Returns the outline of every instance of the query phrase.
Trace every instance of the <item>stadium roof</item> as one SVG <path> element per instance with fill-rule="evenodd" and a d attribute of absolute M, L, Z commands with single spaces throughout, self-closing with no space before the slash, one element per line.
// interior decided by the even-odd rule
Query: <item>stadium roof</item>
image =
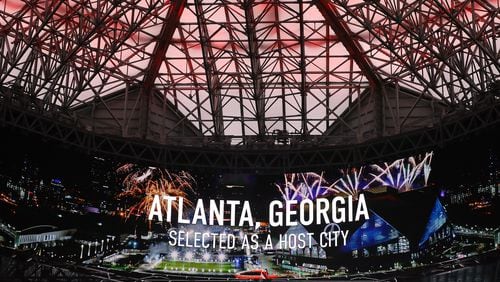
<path fill-rule="evenodd" d="M 500 15 L 498 1 L 480 0 L 469 1 L 329 0 L 239 1 L 157 0 L 66 0 L 32 1 L 0 1 L 0 101 L 29 115 L 31 119 L 49 121 L 63 128 L 52 132 L 16 116 L 20 112 L 3 114 L 3 122 L 81 146 L 81 139 L 60 132 L 67 130 L 102 138 L 103 142 L 136 142 L 134 146 L 172 146 L 205 148 L 210 147 L 251 150 L 348 146 L 417 131 L 448 126 L 444 139 L 454 137 L 497 122 L 500 69 L 499 37 Z M 127 143 L 99 148 L 100 141 L 93 141 L 92 149 L 122 155 L 133 154 L 135 158 L 159 161 L 160 155 L 142 156 L 135 151 L 154 150 L 149 147 L 130 151 L 135 153 L 116 152 L 118 147 L 133 146 Z M 430 135 L 421 144 L 441 142 Z M 477 116 L 486 110 L 486 118 Z"/>

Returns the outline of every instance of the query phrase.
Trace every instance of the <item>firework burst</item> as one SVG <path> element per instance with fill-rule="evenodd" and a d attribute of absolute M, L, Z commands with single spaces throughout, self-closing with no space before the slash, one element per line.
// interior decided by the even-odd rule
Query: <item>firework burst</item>
<path fill-rule="evenodd" d="M 424 158 L 418 163 L 414 157 L 407 158 L 409 160 L 399 159 L 390 164 L 386 163 L 382 166 L 376 165 L 371 165 L 375 173 L 370 173 L 374 180 L 375 180 L 382 185 L 393 187 L 401 191 L 408 191 L 414 188 L 414 184 L 417 179 L 423 175 L 424 179 L 424 186 L 427 186 L 428 180 L 430 175 L 432 158 L 433 154 L 432 152 L 425 154 Z"/>
<path fill-rule="evenodd" d="M 431 165 L 433 154 L 433 152 L 428 152 L 430 153 L 426 153 L 424 158 L 421 163 L 422 163 L 423 167 L 424 175 L 424 185 L 427 186 L 428 184 L 428 180 L 430 175 L 431 169 Z"/>
<path fill-rule="evenodd" d="M 334 191 L 328 185 L 327 181 L 324 179 L 323 174 L 309 173 L 290 173 L 284 175 L 285 182 L 281 185 L 277 184 L 276 185 L 284 200 L 288 201 L 293 200 L 300 201 L 304 199 L 308 199 L 313 200 L 317 198 L 328 194 Z"/>
<path fill-rule="evenodd" d="M 118 174 L 126 174 L 123 181 L 124 190 L 118 194 L 118 198 L 123 199 L 129 199 L 135 203 L 128 210 L 126 216 L 128 218 L 132 215 L 148 215 L 155 195 L 165 195 L 184 198 L 184 205 L 192 206 L 192 202 L 187 197 L 190 192 L 193 192 L 192 186 L 194 179 L 189 173 L 182 171 L 178 173 L 173 173 L 161 168 L 151 167 L 145 168 L 130 164 L 125 164 L 117 169 Z M 177 211 L 178 205 L 174 200 L 172 207 Z M 166 206 L 162 204 L 162 208 L 166 213 Z"/>
<path fill-rule="evenodd" d="M 275 184 L 282 196 L 283 200 L 295 200 L 299 202 L 304 199 L 313 199 L 330 195 L 349 195 L 356 199 L 361 191 L 375 186 L 382 185 L 392 187 L 402 192 L 411 190 L 420 185 L 427 186 L 431 170 L 431 165 L 433 152 L 429 152 L 422 156 L 396 160 L 391 163 L 375 164 L 363 167 L 341 170 L 342 176 L 331 184 L 324 178 L 323 173 L 319 174 L 310 172 L 306 173 L 296 173 L 284 174 L 284 184 Z"/>
<path fill-rule="evenodd" d="M 373 179 L 367 182 L 363 178 L 363 174 L 364 166 L 359 169 L 354 169 L 343 171 L 344 176 L 340 178 L 332 184 L 331 189 L 337 194 L 352 195 L 356 200 L 360 192 L 370 187 L 370 186 L 374 181 Z"/>
<path fill-rule="evenodd" d="M 375 173 L 369 173 L 379 184 L 399 189 L 402 184 L 401 178 L 401 174 L 397 172 L 395 176 L 393 172 L 395 170 L 398 172 L 400 172 L 401 165 L 404 159 L 399 159 L 389 164 L 386 162 L 382 165 L 375 164 L 371 166 Z"/>

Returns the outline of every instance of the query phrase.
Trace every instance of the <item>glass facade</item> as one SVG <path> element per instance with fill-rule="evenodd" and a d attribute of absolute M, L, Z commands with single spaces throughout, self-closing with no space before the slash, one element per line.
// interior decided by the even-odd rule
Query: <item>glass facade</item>
<path fill-rule="evenodd" d="M 356 250 L 379 245 L 383 243 L 391 241 L 396 239 L 402 236 L 402 234 L 378 215 L 372 212 L 370 218 L 357 230 L 353 234 L 349 239 L 347 243 L 343 248 L 343 251 L 350 252 Z M 382 251 L 387 253 L 387 250 Z"/>
<path fill-rule="evenodd" d="M 437 231 L 446 223 L 447 217 L 446 212 L 444 208 L 438 199 L 436 199 L 433 210 L 432 211 L 429 217 L 429 219 L 424 232 L 419 242 L 419 247 L 422 247 L 436 231 Z"/>

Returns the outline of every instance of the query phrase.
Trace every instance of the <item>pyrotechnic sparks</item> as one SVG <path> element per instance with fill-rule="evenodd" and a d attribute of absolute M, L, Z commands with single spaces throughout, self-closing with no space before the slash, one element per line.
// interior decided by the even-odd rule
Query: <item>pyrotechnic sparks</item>
<path fill-rule="evenodd" d="M 433 153 L 429 152 L 422 157 L 410 157 L 407 159 L 399 159 L 391 163 L 377 164 L 371 165 L 357 169 L 353 169 L 342 171 L 343 176 L 339 178 L 330 185 L 328 181 L 323 177 L 323 174 L 310 173 L 292 173 L 283 175 L 285 179 L 284 184 L 276 184 L 284 200 L 293 200 L 300 201 L 307 198 L 313 200 L 319 197 L 331 195 L 350 195 L 356 199 L 361 191 L 379 185 L 388 186 L 402 191 L 408 191 L 419 187 L 423 187 L 427 186 L 431 170 L 431 165 Z"/>
<path fill-rule="evenodd" d="M 430 175 L 431 169 L 431 165 L 433 154 L 433 152 L 428 152 L 430 153 L 426 153 L 424 158 L 421 163 L 423 163 L 424 179 L 424 185 L 427 186 L 428 184 L 428 180 Z"/>
<path fill-rule="evenodd" d="M 126 216 L 127 218 L 131 215 L 138 215 L 149 214 L 150 209 L 155 195 L 166 195 L 184 198 L 184 205 L 192 206 L 192 202 L 187 197 L 189 192 L 192 192 L 192 184 L 195 181 L 189 173 L 182 171 L 178 173 L 171 173 L 164 169 L 153 167 L 142 168 L 136 165 L 127 164 L 118 168 L 117 172 L 122 173 L 127 173 L 127 176 L 123 179 L 123 184 L 126 189 L 117 196 L 120 198 L 127 198 L 137 202 L 128 209 Z M 173 202 L 172 206 L 176 211 L 178 207 L 178 202 Z M 162 207 L 166 213 L 166 206 L 162 206 Z"/>
<path fill-rule="evenodd" d="M 328 193 L 333 191 L 328 185 L 322 174 L 310 173 L 292 173 L 283 175 L 285 179 L 284 184 L 280 185 L 276 184 L 276 185 L 282 196 L 284 200 L 295 200 L 300 201 L 303 199 L 309 199 L 313 200 L 321 196 L 327 195 Z"/>
<path fill-rule="evenodd" d="M 372 167 L 377 173 L 370 173 L 374 180 L 375 180 L 382 185 L 393 187 L 401 191 L 408 191 L 415 188 L 414 185 L 415 181 L 423 174 L 424 178 L 424 186 L 427 186 L 429 176 L 431 169 L 431 164 L 433 153 L 425 153 L 425 157 L 418 163 L 414 157 L 409 157 L 407 162 L 405 159 L 399 159 L 390 164 L 384 162 L 384 167 L 377 165 L 372 165 Z"/>
<path fill-rule="evenodd" d="M 370 184 L 374 182 L 373 178 L 369 183 L 363 179 L 363 171 L 364 167 L 361 167 L 359 170 L 351 169 L 351 173 L 345 172 L 343 177 L 334 182 L 332 186 L 332 190 L 337 194 L 345 194 L 353 196 L 353 198 L 357 199 L 359 192 L 370 187 Z"/>
<path fill-rule="evenodd" d="M 401 173 L 400 174 L 401 168 L 401 164 L 403 161 L 403 159 L 399 159 L 390 164 L 385 162 L 382 167 L 376 164 L 372 165 L 372 169 L 376 171 L 376 173 L 369 173 L 380 185 L 388 186 L 399 189 L 402 184 Z M 392 172 L 393 170 L 398 171 L 394 177 Z"/>

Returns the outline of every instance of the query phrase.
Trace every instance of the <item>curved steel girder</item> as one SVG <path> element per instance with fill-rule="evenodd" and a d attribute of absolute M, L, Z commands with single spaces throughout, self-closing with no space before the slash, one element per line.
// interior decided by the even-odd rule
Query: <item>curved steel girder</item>
<path fill-rule="evenodd" d="M 207 19 L 205 18 L 204 11 L 201 0 L 196 0 L 194 4 L 195 4 L 196 13 L 198 24 L 200 28 L 200 39 L 206 75 L 208 90 L 210 98 L 211 111 L 213 120 L 214 134 L 216 138 L 224 135 L 223 108 L 221 89 L 221 85 L 215 59 L 212 48 L 210 36 L 207 26 Z"/>
<path fill-rule="evenodd" d="M 260 62 L 258 39 L 256 33 L 256 24 L 253 9 L 254 1 L 246 0 L 243 4 L 245 12 L 247 40 L 248 44 L 250 62 L 252 71 L 251 74 L 253 86 L 256 114 L 255 114 L 257 121 L 258 135 L 262 137 L 266 134 L 265 115 L 265 92 L 263 83 L 261 63 Z"/>
<path fill-rule="evenodd" d="M 349 28 L 347 24 L 341 20 L 338 12 L 334 4 L 329 0 L 315 0 L 313 2 L 324 17 L 326 21 L 335 33 L 338 38 L 352 57 L 362 71 L 368 79 L 371 85 L 379 89 L 382 85 L 382 80 L 375 70 L 375 68 L 364 52 L 359 42 L 355 41 L 353 32 Z"/>
<path fill-rule="evenodd" d="M 4 98 L 0 101 L 0 125 L 17 128 L 74 146 L 89 152 L 117 157 L 126 160 L 168 167 L 192 169 L 216 169 L 224 171 L 249 171 L 263 173 L 281 173 L 285 171 L 300 171 L 330 168 L 337 166 L 357 165 L 399 157 L 431 149 L 437 146 L 441 146 L 447 142 L 482 129 L 498 126 L 500 119 L 500 101 L 487 101 L 473 111 L 457 112 L 437 126 L 423 129 L 389 137 L 376 139 L 358 145 L 322 146 L 307 143 L 302 147 L 282 147 L 270 145 L 250 148 L 219 147 L 215 148 L 209 147 L 163 146 L 141 140 L 135 140 L 113 136 L 97 135 L 79 128 L 68 121 L 64 122 L 55 114 L 49 116 L 34 112 L 21 105 L 17 105 Z"/>
<path fill-rule="evenodd" d="M 148 117 L 150 105 L 150 99 L 153 89 L 155 81 L 159 73 L 160 68 L 168 48 L 172 40 L 173 35 L 178 25 L 185 6 L 187 1 L 185 0 L 179 0 L 175 1 L 172 1 L 171 6 L 168 12 L 164 23 L 163 23 L 161 31 L 157 38 L 157 42 L 148 66 L 145 72 L 145 77 L 144 77 L 140 94 L 142 102 L 141 111 L 141 117 L 142 121 L 141 128 L 141 134 L 145 139 L 147 135 L 148 123 L 149 117 Z"/>
<path fill-rule="evenodd" d="M 165 58 L 165 55 L 170 45 L 175 31 L 180 21 L 184 8 L 186 4 L 187 0 L 178 0 L 176 1 L 171 1 L 171 6 L 167 14 L 160 33 L 157 37 L 157 42 L 149 63 L 148 67 L 145 71 L 145 76 L 143 80 L 143 89 L 148 90 L 147 93 L 152 90 L 155 80 L 157 77 L 162 63 Z"/>
<path fill-rule="evenodd" d="M 382 136 L 383 127 L 382 122 L 382 101 L 385 91 L 383 85 L 382 79 L 376 71 L 374 66 L 359 43 L 354 38 L 355 36 L 346 23 L 340 19 L 339 13 L 336 7 L 330 0 L 315 0 L 314 3 L 345 48 L 371 84 L 371 90 L 376 106 L 377 111 L 375 111 L 375 128 L 377 136 Z"/>
<path fill-rule="evenodd" d="M 343 9 L 348 16 L 353 18 L 357 23 L 362 26 L 388 50 L 390 51 L 392 55 L 424 85 L 429 89 L 433 91 L 435 95 L 442 97 L 443 101 L 447 101 L 453 105 L 453 101 L 448 101 L 447 97 L 443 96 L 439 90 L 420 74 L 417 68 L 408 63 L 402 56 L 393 50 L 391 41 L 374 31 L 372 27 L 374 23 L 370 23 L 363 17 L 360 18 L 358 13 L 352 10 L 347 2 L 335 0 L 323 0 L 328 3 L 329 3 L 334 7 L 339 7 Z M 426 42 L 425 38 L 421 38 L 416 32 L 402 22 L 392 13 L 386 9 L 386 7 L 377 1 L 374 1 L 372 6 L 374 7 L 383 13 L 385 17 L 395 22 L 408 33 L 408 35 L 418 42 L 433 56 L 437 58 L 441 58 L 440 61 L 455 73 L 460 74 L 452 64 L 447 59 L 443 59 L 443 55 L 433 49 L 434 47 Z M 466 76 L 462 75 L 459 75 L 469 86 L 473 90 L 478 93 L 483 92 L 478 87 L 475 82 Z"/>
<path fill-rule="evenodd" d="M 57 11 L 60 6 L 64 3 L 64 1 L 60 1 L 53 5 L 52 5 L 46 14 L 42 22 L 34 32 L 32 36 L 19 54 L 14 58 L 9 67 L 7 71 L 4 71 L 2 75 L 0 75 L 0 83 L 4 83 L 5 80 L 12 71 L 23 57 L 29 49 L 38 39 L 39 34 L 43 31 L 44 27 L 48 24 Z M 25 4 L 19 12 L 17 16 L 21 16 L 29 11 L 29 5 Z M 13 24 L 9 22 L 6 26 L 2 28 L 3 33 Z"/>

